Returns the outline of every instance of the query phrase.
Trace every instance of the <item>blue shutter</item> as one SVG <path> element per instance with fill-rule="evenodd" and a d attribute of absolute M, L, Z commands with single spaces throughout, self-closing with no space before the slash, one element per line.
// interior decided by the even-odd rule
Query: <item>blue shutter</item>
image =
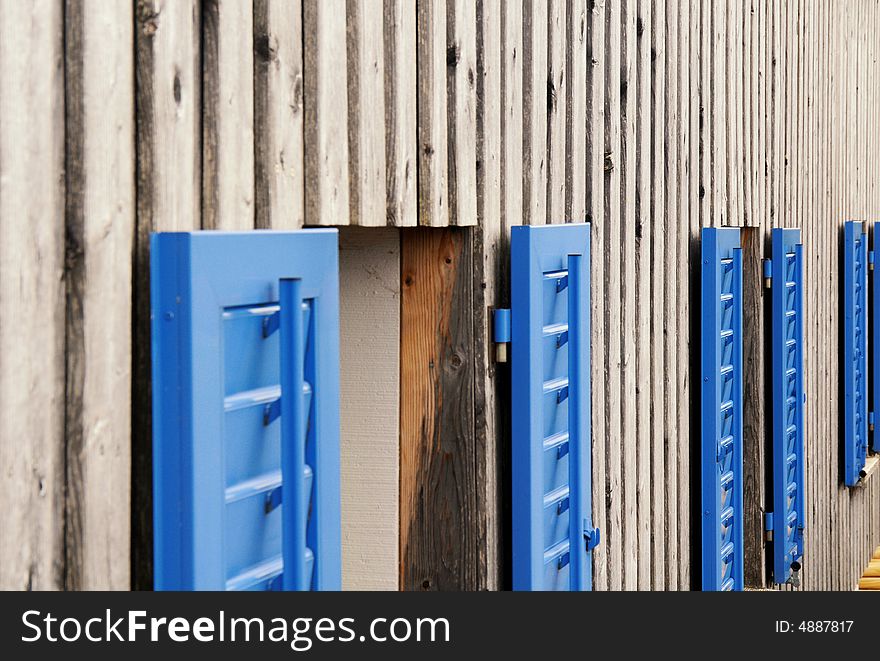
<path fill-rule="evenodd" d="M 338 416 L 338 262 L 336 229 L 307 231 L 231 233 L 209 232 L 154 234 L 151 241 L 155 588 L 161 590 L 201 590 L 340 589 L 339 421 Z"/>
<path fill-rule="evenodd" d="M 701 444 L 702 586 L 704 590 L 741 590 L 743 586 L 742 440 L 742 267 L 739 229 L 704 228 L 702 232 L 701 355 Z"/>
<path fill-rule="evenodd" d="M 857 486 L 866 461 L 868 424 L 867 397 L 867 259 L 867 238 L 865 222 L 847 221 L 845 225 L 844 258 L 844 381 L 845 398 L 844 407 L 844 479 L 847 486 Z"/>
<path fill-rule="evenodd" d="M 803 555 L 805 517 L 804 500 L 804 426 L 803 281 L 803 263 L 800 229 L 772 229 L 772 359 L 773 528 L 774 579 L 776 583 L 784 583 L 791 577 L 792 563 L 800 561 Z"/>
<path fill-rule="evenodd" d="M 598 532 L 592 528 L 591 495 L 590 268 L 590 224 L 570 224 L 566 225 L 513 227 L 511 248 L 512 468 L 513 547 L 513 584 L 515 590 L 591 590 L 591 550 L 598 541 Z"/>
<path fill-rule="evenodd" d="M 871 255 L 873 293 L 871 322 L 872 326 L 873 344 L 872 382 L 873 394 L 873 410 L 870 415 L 869 422 L 873 424 L 873 451 L 880 453 L 880 431 L 875 419 L 880 413 L 880 270 L 875 263 L 876 255 L 880 246 L 878 242 L 878 231 L 880 231 L 880 222 L 875 222 L 873 232 L 873 248 Z"/>

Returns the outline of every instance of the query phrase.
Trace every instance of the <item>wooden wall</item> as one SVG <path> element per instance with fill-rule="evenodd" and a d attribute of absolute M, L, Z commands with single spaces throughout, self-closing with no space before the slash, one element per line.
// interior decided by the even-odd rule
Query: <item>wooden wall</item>
<path fill-rule="evenodd" d="M 474 335 L 466 357 L 474 359 L 473 424 L 475 526 L 473 554 L 481 574 L 457 585 L 504 586 L 505 374 L 490 361 L 488 308 L 507 304 L 508 229 L 517 223 L 593 221 L 594 508 L 604 539 L 595 556 L 595 585 L 600 589 L 686 589 L 693 584 L 691 513 L 696 317 L 692 306 L 699 227 L 726 225 L 769 227 L 802 227 L 807 252 L 809 480 L 805 588 L 851 588 L 880 532 L 880 485 L 845 491 L 839 477 L 838 246 L 842 221 L 880 216 L 877 4 L 869 0 L 143 0 L 109 3 L 94 0 L 0 0 L 0 465 L 0 584 L 4 587 L 147 587 L 151 573 L 148 238 L 152 230 L 290 228 L 306 225 L 461 226 L 472 278 L 461 299 Z"/>

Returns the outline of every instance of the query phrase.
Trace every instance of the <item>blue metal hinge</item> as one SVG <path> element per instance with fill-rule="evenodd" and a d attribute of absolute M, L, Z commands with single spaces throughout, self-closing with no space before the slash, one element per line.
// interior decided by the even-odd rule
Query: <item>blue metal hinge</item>
<path fill-rule="evenodd" d="M 508 348 L 511 338 L 511 309 L 498 308 L 493 311 L 493 341 L 495 344 L 495 361 L 501 363 L 507 362 Z"/>
<path fill-rule="evenodd" d="M 868 415 L 869 431 L 873 431 L 874 429 L 875 419 L 875 415 L 873 411 L 871 411 Z"/>
<path fill-rule="evenodd" d="M 584 536 L 586 543 L 586 550 L 589 552 L 601 543 L 601 533 L 599 528 L 585 527 Z"/>
<path fill-rule="evenodd" d="M 763 275 L 765 283 L 765 288 L 771 288 L 772 284 L 772 259 L 763 259 Z"/>
<path fill-rule="evenodd" d="M 868 260 L 869 270 L 873 270 L 874 268 L 874 251 L 872 251 L 874 250 L 868 251 Z"/>
<path fill-rule="evenodd" d="M 774 518 L 772 512 L 765 512 L 765 537 L 766 541 L 772 541 L 773 537 L 773 530 Z"/>

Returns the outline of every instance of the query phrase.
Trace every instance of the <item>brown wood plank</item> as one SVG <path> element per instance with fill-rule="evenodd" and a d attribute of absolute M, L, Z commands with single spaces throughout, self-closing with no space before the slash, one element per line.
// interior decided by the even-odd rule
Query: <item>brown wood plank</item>
<path fill-rule="evenodd" d="M 762 263 L 764 256 L 764 236 L 761 228 L 743 228 L 741 232 L 743 275 L 743 381 L 744 385 L 743 404 L 743 449 L 744 579 L 746 587 L 759 588 L 766 587 L 764 536 L 764 512 L 768 510 L 765 501 L 765 451 L 770 438 L 769 417 L 764 405 L 768 391 L 765 378 L 769 373 L 764 360 L 768 345 L 764 321 L 768 308 L 770 293 L 764 286 Z"/>
<path fill-rule="evenodd" d="M 400 497 L 401 536 L 400 541 L 401 574 L 400 587 L 406 590 L 477 590 L 485 587 L 486 575 L 484 555 L 485 535 L 480 495 L 474 458 L 477 451 L 474 426 L 473 238 L 469 230 L 417 228 L 403 231 L 401 254 L 402 285 L 401 306 Z"/>

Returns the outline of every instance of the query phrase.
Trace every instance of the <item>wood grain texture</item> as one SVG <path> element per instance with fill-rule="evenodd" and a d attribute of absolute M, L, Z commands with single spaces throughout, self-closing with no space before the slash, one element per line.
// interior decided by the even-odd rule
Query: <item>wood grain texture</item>
<path fill-rule="evenodd" d="M 546 130 L 547 142 L 547 223 L 562 223 L 567 222 L 565 205 L 567 160 L 571 157 L 567 149 L 566 134 L 566 126 L 568 95 L 567 48 L 569 42 L 566 17 L 567 4 L 565 0 L 548 0 L 547 52 L 547 126 Z"/>
<path fill-rule="evenodd" d="M 340 399 L 342 538 L 342 586 L 344 590 L 397 590 L 399 577 L 399 463 L 400 237 L 396 229 L 372 230 L 345 227 L 340 233 L 340 365 Z"/>
<path fill-rule="evenodd" d="M 130 565 L 125 560 L 130 550 L 131 430 L 131 300 L 134 223 L 134 78 L 132 41 L 133 7 L 125 4 L 107 5 L 89 0 L 70 0 L 65 8 L 66 186 L 65 224 L 66 342 L 65 434 L 66 448 L 64 588 L 69 589 L 130 589 Z"/>
<path fill-rule="evenodd" d="M 381 226 L 386 225 L 386 164 L 385 125 L 386 121 L 384 45 L 383 40 L 384 14 L 376 11 L 372 3 L 361 0 L 346 0 L 348 101 L 349 189 L 350 223 L 354 225 Z"/>
<path fill-rule="evenodd" d="M 765 290 L 762 265 L 764 254 L 764 236 L 761 228 L 743 228 L 741 236 L 743 272 L 742 288 L 743 292 L 743 498 L 744 579 L 746 587 L 766 588 L 766 563 L 764 537 L 764 513 L 772 508 L 772 491 L 765 494 L 765 456 L 768 439 L 772 439 L 769 414 L 765 409 L 765 402 L 770 391 L 767 387 L 770 374 L 765 358 L 769 342 L 769 326 L 765 327 L 764 320 L 769 309 L 770 290 Z"/>
<path fill-rule="evenodd" d="M 303 59 L 301 0 L 254 0 L 254 117 L 255 227 L 263 229 L 297 229 L 304 224 Z"/>
<path fill-rule="evenodd" d="M 135 589 L 152 588 L 152 449 L 150 364 L 149 239 L 152 231 L 187 231 L 199 228 L 201 215 L 201 97 L 200 36 L 199 1 L 163 3 L 156 0 L 141 0 L 136 7 L 135 30 L 137 200 L 132 305 L 133 326 L 132 331 L 132 584 Z"/>
<path fill-rule="evenodd" d="M 523 224 L 539 225 L 547 222 L 547 174 L 548 60 L 548 4 L 540 0 L 523 0 L 523 40 L 522 45 L 523 93 Z"/>
<path fill-rule="evenodd" d="M 401 264 L 402 279 L 401 320 L 400 480 L 401 560 L 400 588 L 406 590 L 475 590 L 483 588 L 487 579 L 482 550 L 485 535 L 480 508 L 482 485 L 476 484 L 474 410 L 473 244 L 471 232 L 453 229 L 437 230 L 418 228 L 402 233 Z"/>
<path fill-rule="evenodd" d="M 386 224 L 397 226 L 415 226 L 418 220 L 417 199 L 417 72 L 416 3 L 409 0 L 384 0 L 384 79 L 386 124 L 389 128 L 385 133 L 386 187 Z"/>
<path fill-rule="evenodd" d="M 445 3 L 441 0 L 423 0 L 417 3 L 417 18 L 418 154 L 418 204 L 419 224 L 427 226 L 445 226 L 449 224 L 448 158 L 446 58 L 447 60 L 446 36 L 447 32 Z"/>
<path fill-rule="evenodd" d="M 348 225 L 350 220 L 349 197 L 349 170 L 346 37 L 346 0 L 303 0 L 304 70 L 305 94 L 304 133 L 305 165 L 305 223 L 312 225 Z"/>
<path fill-rule="evenodd" d="M 207 0 L 202 7 L 202 91 L 202 180 L 203 184 L 202 225 L 203 229 L 249 230 L 254 228 L 254 72 L 253 4 L 232 0 Z"/>
<path fill-rule="evenodd" d="M 477 100 L 476 3 L 471 0 L 450 0 L 447 4 L 446 30 L 447 34 L 446 59 L 447 71 L 446 80 L 449 114 L 447 119 L 448 141 L 447 157 L 450 225 L 467 226 L 477 225 Z"/>
<path fill-rule="evenodd" d="M 64 227 L 65 199 L 64 192 L 65 134 L 62 6 L 55 2 L 22 3 L 6 0 L 0 3 L 0 439 L 0 530 L 0 554 L 0 588 L 19 590 L 59 589 L 64 586 L 65 540 L 64 531 L 65 289 L 63 277 L 65 246 Z"/>
<path fill-rule="evenodd" d="M 504 225 L 503 207 L 504 201 L 503 173 L 504 151 L 504 59 L 503 36 L 504 19 L 501 0 L 483 0 L 477 3 L 477 201 L 478 229 L 474 231 L 474 290 L 475 392 L 475 438 L 478 455 L 475 459 L 484 505 L 485 518 L 486 588 L 490 590 L 503 589 L 506 563 L 502 552 L 507 505 L 502 493 L 506 476 L 504 460 L 508 451 L 505 445 L 505 420 L 509 411 L 507 399 L 508 383 L 497 377 L 498 367 L 495 362 L 490 311 L 509 299 L 509 235 Z"/>

